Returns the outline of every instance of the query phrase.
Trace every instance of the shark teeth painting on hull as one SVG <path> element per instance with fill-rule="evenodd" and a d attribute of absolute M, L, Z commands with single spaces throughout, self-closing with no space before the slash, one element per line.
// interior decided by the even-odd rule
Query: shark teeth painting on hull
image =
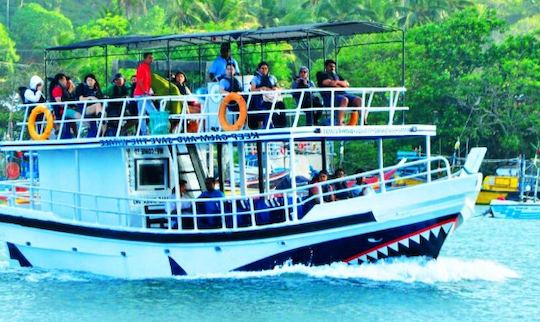
<path fill-rule="evenodd" d="M 368 262 L 373 262 L 384 258 L 406 255 L 408 249 L 415 247 L 429 247 L 432 242 L 440 238 L 446 238 L 451 231 L 455 223 L 454 219 L 453 221 L 437 224 L 429 227 L 406 235 L 398 239 L 395 239 L 387 242 L 383 242 L 380 244 L 344 261 L 348 263 L 360 264 Z"/>

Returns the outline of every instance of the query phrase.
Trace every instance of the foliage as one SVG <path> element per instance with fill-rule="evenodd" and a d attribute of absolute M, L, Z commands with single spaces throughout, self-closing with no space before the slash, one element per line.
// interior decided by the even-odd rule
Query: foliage
<path fill-rule="evenodd" d="M 129 33 L 129 24 L 128 20 L 124 17 L 116 15 L 107 14 L 106 16 L 89 22 L 81 27 L 77 28 L 77 37 L 79 40 L 94 39 L 106 37 L 110 37 L 119 36 L 125 35 Z"/>
<path fill-rule="evenodd" d="M 19 57 L 16 52 L 15 47 L 15 42 L 10 38 L 4 25 L 0 23 L 0 83 L 4 79 L 15 70 L 13 68 L 13 63 L 18 61 Z"/>
<path fill-rule="evenodd" d="M 475 145 L 487 146 L 491 157 L 513 156 L 528 149 L 529 142 L 539 142 L 540 45 L 539 7 L 536 0 L 481 0 L 477 2 L 461 0 L 393 0 L 387 1 L 365 0 L 279 0 L 275 1 L 221 0 L 96 0 L 82 5 L 79 1 L 57 0 L 26 0 L 23 6 L 11 6 L 11 26 L 9 35 L 0 25 L 0 60 L 9 62 L 0 66 L 0 78 L 9 78 L 11 90 L 0 88 L 0 96 L 5 96 L 35 73 L 39 74 L 43 67 L 38 65 L 17 69 L 17 73 L 6 76 L 19 54 L 23 63 L 42 62 L 42 48 L 71 42 L 75 37 L 70 19 L 76 27 L 77 40 L 132 34 L 162 34 L 204 32 L 343 20 L 363 20 L 380 22 L 406 29 L 406 88 L 405 105 L 411 108 L 407 114 L 407 122 L 437 124 L 442 154 L 451 154 L 456 139 Z M 355 86 L 401 86 L 401 51 L 397 43 L 343 48 L 339 54 L 338 71 Z M 285 87 L 289 86 L 292 76 L 301 65 L 312 65 L 312 78 L 322 67 L 323 49 L 312 53 L 310 62 L 303 46 L 281 44 L 264 44 L 262 58 L 260 46 L 246 47 L 242 59 L 242 74 L 252 74 L 261 58 L 269 62 L 271 71 Z M 79 56 L 96 55 L 97 59 L 80 58 L 69 63 L 48 66 L 49 73 L 64 71 L 78 79 L 88 72 L 94 72 L 103 83 L 106 73 L 110 72 L 113 56 L 104 65 L 102 49 L 93 49 Z M 346 160 L 349 172 L 357 166 L 371 166 L 376 158 L 374 145 L 346 143 L 345 150 L 357 156 Z M 205 61 L 211 61 L 219 54 L 218 44 L 197 51 L 191 50 L 172 52 L 172 59 L 182 61 L 193 61 L 200 53 Z M 424 144 L 395 141 L 387 144 L 388 153 Z M 108 55 L 124 55 L 126 50 L 110 47 Z M 192 84 L 202 82 L 203 74 L 189 75 Z M 373 114 L 368 121 L 379 124 L 385 121 Z M 237 44 L 233 44 L 233 54 L 240 63 Z M 396 161 L 392 155 L 386 154 L 384 163 Z M 331 56 L 332 44 L 326 44 L 326 55 Z M 164 59 L 165 53 L 156 53 L 157 60 Z M 502 19 L 515 24 L 506 27 Z M 134 54 L 128 57 L 137 61 L 138 56 Z M 10 38 L 16 42 L 17 53 Z M 4 12 L 0 12 L 0 19 L 4 18 Z"/>
<path fill-rule="evenodd" d="M 50 11 L 35 3 L 24 5 L 15 12 L 11 29 L 13 37 L 16 42 L 18 51 L 33 54 L 25 57 L 31 57 L 35 60 L 42 58 L 43 49 L 51 46 L 55 46 L 71 42 L 74 37 L 72 24 L 70 20 L 60 13 L 56 11 Z"/>

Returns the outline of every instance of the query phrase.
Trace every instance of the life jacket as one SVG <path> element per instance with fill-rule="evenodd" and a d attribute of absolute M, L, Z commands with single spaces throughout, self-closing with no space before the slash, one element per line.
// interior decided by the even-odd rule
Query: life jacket
<path fill-rule="evenodd" d="M 271 81 L 270 74 L 264 75 L 264 76 L 260 74 L 257 76 L 259 77 L 261 81 L 258 87 L 273 87 L 276 85 Z"/>
<path fill-rule="evenodd" d="M 128 95 L 128 88 L 125 86 L 113 86 L 112 90 L 112 94 L 111 98 L 120 98 L 127 97 Z"/>
<path fill-rule="evenodd" d="M 240 83 L 237 79 L 233 77 L 234 78 L 222 78 L 227 81 L 229 85 L 225 88 L 223 89 L 229 92 L 239 92 L 241 91 L 241 87 Z"/>

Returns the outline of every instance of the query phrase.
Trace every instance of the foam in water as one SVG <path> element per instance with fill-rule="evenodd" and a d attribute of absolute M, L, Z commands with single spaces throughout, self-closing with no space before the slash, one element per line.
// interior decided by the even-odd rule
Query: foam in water
<path fill-rule="evenodd" d="M 422 283 L 431 284 L 445 282 L 454 282 L 468 280 L 502 282 L 511 278 L 520 278 L 519 274 L 506 266 L 490 260 L 478 259 L 464 259 L 448 257 L 442 257 L 437 260 L 422 258 L 402 258 L 384 260 L 374 263 L 357 266 L 343 263 L 336 263 L 329 265 L 314 267 L 310 267 L 302 265 L 287 265 L 266 271 L 256 272 L 233 272 L 217 274 L 206 274 L 176 277 L 181 280 L 206 279 L 242 279 L 272 277 L 289 274 L 298 274 L 316 278 L 359 279 L 388 282 Z M 32 269 L 23 274 L 27 282 L 38 282 L 50 280 L 65 282 L 81 282 L 105 277 L 89 274 L 50 270 L 44 271 Z M 0 269 L 5 272 L 13 272 L 5 262 L 0 261 Z M 22 269 L 17 269 L 18 273 L 22 273 Z"/>
<path fill-rule="evenodd" d="M 421 258 L 399 258 L 358 266 L 353 266 L 342 263 L 335 263 L 330 265 L 315 267 L 310 267 L 302 265 L 287 265 L 270 271 L 256 272 L 232 272 L 224 274 L 209 274 L 185 277 L 180 279 L 215 278 L 251 278 L 277 276 L 284 274 L 301 274 L 318 278 L 359 279 L 364 279 L 378 281 L 395 281 L 409 283 L 417 282 L 430 284 L 442 282 L 453 282 L 465 280 L 479 280 L 501 282 L 511 278 L 519 278 L 519 274 L 511 269 L 505 266 L 490 260 L 475 259 L 467 260 L 443 257 L 436 260 Z"/>

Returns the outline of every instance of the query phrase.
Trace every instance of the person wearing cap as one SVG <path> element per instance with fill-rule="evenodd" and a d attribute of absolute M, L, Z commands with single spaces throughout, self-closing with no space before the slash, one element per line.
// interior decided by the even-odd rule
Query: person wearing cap
<path fill-rule="evenodd" d="M 292 94 L 296 101 L 301 107 L 306 109 L 319 108 L 323 107 L 322 103 L 318 97 L 314 96 L 314 93 L 305 90 L 302 102 L 300 102 L 301 94 L 300 91 Z M 315 84 L 309 79 L 309 70 L 306 66 L 302 66 L 300 69 L 296 79 L 295 80 L 292 85 L 292 89 L 301 89 L 314 88 Z M 310 111 L 306 112 L 306 126 L 317 125 L 319 119 L 322 114 L 322 110 L 318 110 L 314 111 Z"/>
<path fill-rule="evenodd" d="M 347 88 L 351 86 L 348 81 L 336 73 L 336 62 L 331 59 L 327 59 L 324 63 L 325 68 L 324 72 L 317 73 L 317 82 L 319 87 Z M 347 91 L 334 91 L 332 95 L 332 91 L 323 91 L 322 94 L 325 106 L 330 108 L 332 101 L 332 96 L 334 96 L 334 107 L 338 107 L 342 108 L 349 107 L 361 107 L 361 98 L 346 92 Z M 344 125 L 345 110 L 340 110 L 335 112 L 335 119 L 334 121 L 336 125 Z"/>
<path fill-rule="evenodd" d="M 220 54 L 213 62 L 208 71 L 209 76 L 209 80 L 218 82 L 226 76 L 226 68 L 228 62 L 234 64 L 235 70 L 238 73 L 240 70 L 237 62 L 231 55 L 231 48 L 230 43 L 221 43 Z"/>
<path fill-rule="evenodd" d="M 120 73 L 116 73 L 112 78 L 112 82 L 107 88 L 105 92 L 107 97 L 112 98 L 110 99 L 126 98 L 130 96 L 130 89 L 126 85 L 124 76 Z M 107 110 L 107 117 L 119 117 L 122 113 L 123 101 L 114 101 L 108 103 Z M 106 136 L 115 136 L 118 124 L 118 120 L 111 120 L 108 125 Z M 126 103 L 124 115 L 137 115 L 136 102 Z"/>

